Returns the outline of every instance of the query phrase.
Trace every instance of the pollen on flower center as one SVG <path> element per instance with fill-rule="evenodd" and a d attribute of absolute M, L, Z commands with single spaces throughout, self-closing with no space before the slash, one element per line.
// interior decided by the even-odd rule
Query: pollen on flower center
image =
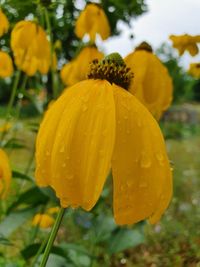
<path fill-rule="evenodd" d="M 133 78 L 133 74 L 130 69 L 126 65 L 120 55 L 116 53 L 113 53 L 106 57 L 102 60 L 100 61 L 96 59 L 92 61 L 91 65 L 90 63 L 90 68 L 88 76 L 89 79 L 103 79 L 109 81 L 110 83 L 114 83 L 124 88 L 124 89 L 128 89 L 129 86 L 132 78 Z"/>

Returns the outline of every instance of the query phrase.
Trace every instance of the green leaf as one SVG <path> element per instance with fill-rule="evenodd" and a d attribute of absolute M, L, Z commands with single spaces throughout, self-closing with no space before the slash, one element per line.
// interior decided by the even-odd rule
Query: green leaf
<path fill-rule="evenodd" d="M 20 195 L 17 201 L 12 204 L 8 209 L 8 213 L 17 207 L 22 204 L 26 204 L 28 205 L 35 206 L 47 203 L 47 201 L 50 199 L 45 195 L 43 194 L 41 190 L 37 187 L 33 187 L 28 190 Z"/>
<path fill-rule="evenodd" d="M 74 265 L 70 264 L 66 259 L 65 257 L 60 256 L 53 253 L 52 252 L 49 256 L 49 258 L 47 262 L 46 267 L 74 267 Z M 43 256 L 43 254 L 42 254 L 39 259 L 37 265 L 36 263 L 35 267 L 39 267 L 40 265 L 41 260 Z"/>
<path fill-rule="evenodd" d="M 92 257 L 88 252 L 83 246 L 77 244 L 63 243 L 62 243 L 60 247 L 64 250 L 70 260 L 73 264 L 73 266 L 80 267 L 89 267 L 91 263 L 91 259 Z"/>
<path fill-rule="evenodd" d="M 20 211 L 10 213 L 0 224 L 0 235 L 2 235 L 6 238 L 8 238 L 17 228 L 21 226 L 29 219 L 35 214 L 36 210 L 35 208 L 30 209 L 30 208 L 28 209 L 24 209 Z"/>
<path fill-rule="evenodd" d="M 27 260 L 34 256 L 35 256 L 39 249 L 41 245 L 41 243 L 34 243 L 36 244 L 32 244 L 28 246 L 24 249 L 21 252 L 22 255 L 25 260 Z M 65 258 L 66 258 L 66 254 L 64 250 L 61 247 L 57 246 L 53 246 L 51 250 L 52 253 L 62 257 Z"/>
<path fill-rule="evenodd" d="M 27 175 L 14 170 L 12 172 L 12 177 L 15 178 L 29 181 L 33 182 L 33 181 L 32 177 L 31 177 Z"/>
<path fill-rule="evenodd" d="M 111 254 L 115 253 L 120 252 L 126 249 L 136 247 L 136 246 L 141 244 L 144 243 L 145 239 L 144 238 L 144 234 L 140 231 L 136 229 L 121 229 L 114 235 L 112 235 L 108 244 L 108 252 Z"/>
<path fill-rule="evenodd" d="M 36 244 L 32 244 L 28 246 L 24 249 L 21 251 L 21 253 L 24 259 L 27 260 L 34 256 L 35 256 L 41 245 L 40 243 L 34 243 Z"/>
<path fill-rule="evenodd" d="M 54 190 L 50 187 L 46 187 L 44 188 L 40 188 L 40 191 L 49 198 L 51 199 L 51 201 L 58 205 L 60 204 L 60 202 L 58 198 L 57 198 Z"/>
<path fill-rule="evenodd" d="M 25 144 L 24 146 L 24 141 L 20 139 L 16 138 L 12 138 L 8 140 L 4 146 L 6 148 L 19 149 L 26 148 Z"/>
<path fill-rule="evenodd" d="M 8 246 L 12 246 L 13 244 L 6 238 L 1 234 L 0 235 L 0 244 Z"/>
<path fill-rule="evenodd" d="M 112 231 L 116 229 L 117 227 L 117 226 L 114 221 L 113 217 L 104 215 L 99 215 L 97 219 L 93 226 L 93 230 L 95 234 L 95 237 L 93 237 L 93 241 L 96 243 L 104 241 L 110 238 Z"/>
<path fill-rule="evenodd" d="M 84 249 L 86 248 L 81 245 L 72 243 L 63 243 L 59 246 L 66 251 L 70 250 L 74 250 L 82 254 L 84 254 L 90 257 L 91 257 L 91 256 L 88 251 L 89 250 Z"/>

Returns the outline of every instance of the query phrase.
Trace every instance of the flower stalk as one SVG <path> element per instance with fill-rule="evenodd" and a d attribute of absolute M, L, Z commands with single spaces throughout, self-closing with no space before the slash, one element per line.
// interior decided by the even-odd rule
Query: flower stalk
<path fill-rule="evenodd" d="M 55 222 L 50 234 L 47 245 L 44 252 L 42 260 L 39 266 L 40 267 L 45 267 L 49 257 L 50 252 L 52 247 L 58 231 L 63 217 L 65 212 L 65 208 L 61 208 L 58 214 Z"/>
<path fill-rule="evenodd" d="M 50 63 L 51 61 L 50 66 L 51 72 L 52 84 L 53 98 L 56 99 L 58 95 L 57 85 L 57 81 L 56 74 L 53 68 L 53 51 L 54 53 L 53 45 L 53 41 L 52 30 L 50 21 L 48 12 L 46 8 L 44 8 L 44 12 L 45 20 L 46 24 L 49 37 L 50 45 Z"/>

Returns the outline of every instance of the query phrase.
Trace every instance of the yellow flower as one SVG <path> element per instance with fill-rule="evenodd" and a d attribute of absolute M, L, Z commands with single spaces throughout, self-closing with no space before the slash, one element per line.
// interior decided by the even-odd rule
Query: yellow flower
<path fill-rule="evenodd" d="M 86 80 L 89 69 L 90 63 L 95 59 L 101 59 L 105 56 L 94 46 L 89 46 L 84 48 L 83 48 L 77 57 L 72 61 L 64 65 L 62 69 L 60 74 L 62 80 L 64 84 L 70 86 L 82 80 Z"/>
<path fill-rule="evenodd" d="M 89 3 L 91 4 L 87 4 L 85 8 L 81 13 L 79 17 L 76 22 L 75 29 L 75 33 L 79 38 L 83 38 L 85 34 L 89 34 L 90 38 L 91 41 L 95 41 L 96 37 L 96 34 L 99 34 L 103 40 L 107 39 L 110 35 L 110 28 L 108 20 L 104 11 L 100 6 L 100 5 L 93 3 Z"/>
<path fill-rule="evenodd" d="M 88 211 L 92 209 L 98 200 L 107 176 L 112 168 L 114 188 L 114 216 L 117 224 L 131 224 L 147 218 L 153 223 L 157 222 L 168 205 L 172 194 L 172 176 L 162 134 L 156 121 L 145 107 L 131 94 L 126 89 L 130 82 L 132 75 L 118 55 L 114 54 L 100 62 L 94 61 L 91 67 L 89 79 L 82 81 L 67 89 L 60 97 L 47 111 L 38 133 L 36 144 L 36 181 L 39 186 L 50 186 L 54 189 L 62 207 L 81 207 Z M 111 59 L 117 57 L 117 64 Z"/>
<path fill-rule="evenodd" d="M 7 32 L 9 27 L 9 23 L 7 18 L 5 14 L 2 12 L 1 7 L 0 10 L 0 37 Z"/>
<path fill-rule="evenodd" d="M 0 51 L 0 78 L 5 78 L 11 76 L 13 73 L 13 65 L 11 57 L 6 52 Z"/>
<path fill-rule="evenodd" d="M 39 227 L 44 229 L 49 228 L 53 225 L 55 220 L 54 219 L 54 218 L 47 214 L 41 214 L 39 213 L 35 215 L 32 221 L 32 225 L 35 226 L 39 226 Z"/>
<path fill-rule="evenodd" d="M 12 176 L 10 167 L 9 162 L 9 160 L 5 152 L 1 149 L 0 150 L 0 196 L 1 198 L 5 198 L 7 195 L 10 187 L 11 177 Z"/>
<path fill-rule="evenodd" d="M 54 214 L 59 212 L 60 208 L 58 207 L 52 207 L 48 209 L 47 212 L 49 214 Z"/>
<path fill-rule="evenodd" d="M 19 21 L 15 26 L 11 34 L 11 47 L 14 53 L 15 62 L 18 68 L 24 71 L 27 75 L 32 76 L 38 71 L 43 74 L 46 74 L 49 70 L 51 58 L 50 55 L 50 44 L 48 40 L 45 32 L 42 27 L 34 22 L 28 21 Z"/>
<path fill-rule="evenodd" d="M 169 37 L 173 43 L 173 47 L 177 49 L 179 52 L 180 57 L 185 51 L 187 51 L 189 52 L 191 56 L 195 56 L 199 51 L 197 44 L 199 41 L 200 43 L 200 35 L 194 36 L 189 35 L 187 34 L 186 34 L 178 36 L 172 35 Z"/>
<path fill-rule="evenodd" d="M 4 125 L 0 126 L 0 131 L 1 133 L 6 132 L 12 127 L 11 123 L 5 123 Z"/>
<path fill-rule="evenodd" d="M 135 52 L 130 53 L 125 59 L 127 66 L 131 68 L 131 69 L 134 74 L 134 79 L 129 88 L 129 91 L 133 94 L 143 103 L 158 121 L 165 110 L 170 106 L 172 99 L 173 88 L 172 84 L 172 80 L 168 73 L 167 69 L 161 62 L 156 55 L 155 55 L 150 51 L 150 45 L 147 51 L 147 47 L 145 49 L 145 42 L 137 48 Z M 146 42 L 146 46 L 148 45 Z"/>
<path fill-rule="evenodd" d="M 189 67 L 188 73 L 195 78 L 199 79 L 200 77 L 200 63 L 191 63 L 190 65 L 190 69 Z"/>

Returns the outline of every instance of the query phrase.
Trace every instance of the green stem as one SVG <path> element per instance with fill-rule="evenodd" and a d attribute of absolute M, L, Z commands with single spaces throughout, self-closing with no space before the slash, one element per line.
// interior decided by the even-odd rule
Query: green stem
<path fill-rule="evenodd" d="M 50 62 L 51 62 L 50 66 L 51 70 L 52 84 L 53 97 L 54 99 L 57 98 L 58 94 L 56 76 L 56 74 L 53 68 L 53 51 L 54 53 L 53 44 L 53 38 L 51 25 L 48 12 L 46 8 L 44 8 L 44 13 L 47 29 L 49 35 L 50 41 L 50 50 L 51 56 L 50 54 L 51 59 Z"/>
<path fill-rule="evenodd" d="M 36 254 L 35 258 L 32 264 L 31 263 L 31 267 L 34 267 L 38 262 L 39 257 L 40 255 L 43 251 L 48 241 L 49 237 L 49 234 L 43 241 L 41 244 L 40 248 L 39 249 Z"/>
<path fill-rule="evenodd" d="M 9 117 L 12 107 L 13 106 L 16 95 L 17 89 L 19 83 L 21 71 L 19 69 L 16 73 L 16 74 L 13 84 L 11 93 L 9 101 L 7 107 L 4 123 L 5 125 L 8 121 L 9 123 Z M 6 133 L 7 132 L 2 132 L 1 138 L 0 141 L 1 146 L 2 144 L 2 143 L 5 137 Z"/>
<path fill-rule="evenodd" d="M 14 81 L 12 90 L 9 102 L 7 107 L 6 118 L 10 115 L 10 113 L 12 106 L 13 106 L 16 95 L 17 89 L 19 83 L 21 71 L 19 69 L 16 74 L 15 80 Z"/>
<path fill-rule="evenodd" d="M 45 267 L 50 253 L 52 247 L 58 231 L 64 214 L 65 210 L 65 208 L 61 208 L 58 214 L 55 222 L 50 234 L 47 245 L 44 252 L 42 261 L 41 262 L 39 266 L 40 267 Z"/>

